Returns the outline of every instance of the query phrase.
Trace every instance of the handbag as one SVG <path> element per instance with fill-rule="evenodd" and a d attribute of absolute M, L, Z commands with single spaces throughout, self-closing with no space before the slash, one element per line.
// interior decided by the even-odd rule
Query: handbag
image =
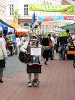
<path fill-rule="evenodd" d="M 61 52 L 62 48 L 61 46 L 59 47 L 58 48 L 58 52 Z"/>
<path fill-rule="evenodd" d="M 66 48 L 67 52 L 69 50 L 69 46 L 67 44 Z"/>
<path fill-rule="evenodd" d="M 53 47 L 53 46 L 52 42 L 48 39 L 49 43 L 49 45 L 52 49 Z"/>
<path fill-rule="evenodd" d="M 49 45 L 52 49 L 53 47 L 53 45 L 51 41 L 49 41 Z"/>
<path fill-rule="evenodd" d="M 0 61 L 0 68 L 4 68 L 5 66 L 5 59 L 1 60 Z"/>

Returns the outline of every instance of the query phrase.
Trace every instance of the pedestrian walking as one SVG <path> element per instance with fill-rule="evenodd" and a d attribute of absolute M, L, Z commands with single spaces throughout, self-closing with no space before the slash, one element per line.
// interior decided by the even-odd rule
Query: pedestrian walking
<path fill-rule="evenodd" d="M 55 60 L 53 59 L 54 55 L 54 47 L 55 41 L 53 37 L 51 37 L 51 34 L 48 34 L 48 39 L 50 43 L 51 41 L 52 45 L 53 46 L 48 45 L 50 46 L 49 49 L 49 57 L 52 59 L 50 60 Z"/>
<path fill-rule="evenodd" d="M 10 55 L 13 56 L 13 40 L 11 36 L 12 35 L 7 35 L 7 45 L 10 52 Z"/>
<path fill-rule="evenodd" d="M 20 39 L 18 35 L 16 35 L 16 41 L 15 39 L 16 47 L 16 54 L 19 55 L 19 47 L 21 43 Z"/>
<path fill-rule="evenodd" d="M 45 61 L 44 62 L 45 65 L 47 65 L 47 62 L 49 58 L 49 51 L 50 49 L 48 36 L 45 34 L 42 40 L 42 44 L 44 51 L 43 49 L 43 53 L 42 53 Z"/>
<path fill-rule="evenodd" d="M 3 40 L 2 35 L 2 31 L 0 31 L 0 83 L 3 83 L 2 77 L 3 79 L 3 69 L 5 66 L 5 61 L 7 58 L 7 54 L 6 50 L 5 43 Z"/>
<path fill-rule="evenodd" d="M 69 29 L 67 29 L 66 32 L 64 32 L 60 33 L 60 36 L 58 40 L 58 44 L 60 44 L 59 47 L 61 47 L 61 56 L 62 60 L 65 60 L 66 47 L 68 46 L 68 42 L 70 41 Z"/>

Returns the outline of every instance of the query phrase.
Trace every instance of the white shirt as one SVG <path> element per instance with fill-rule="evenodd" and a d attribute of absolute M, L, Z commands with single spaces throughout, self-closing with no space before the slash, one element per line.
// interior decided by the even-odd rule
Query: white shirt
<path fill-rule="evenodd" d="M 56 43 L 54 38 L 52 36 L 51 39 L 51 40 L 54 47 Z"/>
<path fill-rule="evenodd" d="M 18 47 L 21 43 L 20 40 L 20 39 L 21 38 L 16 38 L 16 43 Z"/>

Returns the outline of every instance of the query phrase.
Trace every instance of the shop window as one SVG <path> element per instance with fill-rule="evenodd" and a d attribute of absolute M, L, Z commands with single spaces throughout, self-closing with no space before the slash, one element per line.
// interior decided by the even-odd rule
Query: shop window
<path fill-rule="evenodd" d="M 24 15 L 28 15 L 28 5 L 24 5 Z"/>
<path fill-rule="evenodd" d="M 10 15 L 13 15 L 14 13 L 14 5 L 12 3 L 10 6 Z"/>

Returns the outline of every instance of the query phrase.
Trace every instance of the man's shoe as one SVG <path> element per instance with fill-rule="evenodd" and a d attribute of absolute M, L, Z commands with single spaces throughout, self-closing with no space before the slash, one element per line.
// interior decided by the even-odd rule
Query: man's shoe
<path fill-rule="evenodd" d="M 4 80 L 0 79 L 0 83 L 3 83 L 3 81 Z"/>
<path fill-rule="evenodd" d="M 28 82 L 28 87 L 32 87 L 32 82 Z"/>
<path fill-rule="evenodd" d="M 33 86 L 35 87 L 39 86 L 39 81 L 36 79 L 35 78 L 32 82 Z"/>
<path fill-rule="evenodd" d="M 45 61 L 44 64 L 47 65 L 47 61 Z"/>
<path fill-rule="evenodd" d="M 52 57 L 51 60 L 54 60 Z"/>

